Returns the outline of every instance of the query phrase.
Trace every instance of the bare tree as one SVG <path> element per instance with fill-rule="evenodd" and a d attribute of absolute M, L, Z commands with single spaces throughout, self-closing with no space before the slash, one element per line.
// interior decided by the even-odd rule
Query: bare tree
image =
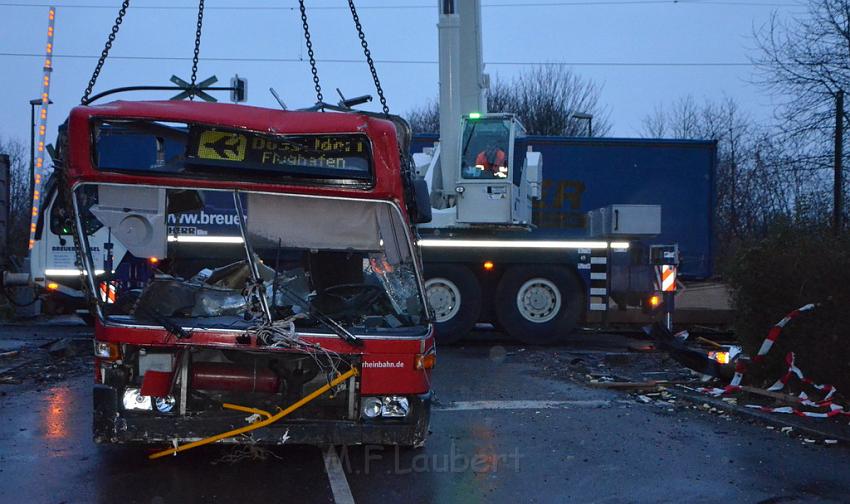
<path fill-rule="evenodd" d="M 811 0 L 808 5 L 808 13 L 783 22 L 776 14 L 754 34 L 759 50 L 753 61 L 760 70 L 760 82 L 784 100 L 777 111 L 783 131 L 796 135 L 814 133 L 831 134 L 834 114 L 835 93 L 841 89 L 847 89 L 850 82 L 850 0 Z"/>
<path fill-rule="evenodd" d="M 439 133 L 439 101 L 431 99 L 425 105 L 412 109 L 406 114 L 406 118 L 410 124 L 412 129 L 416 133 Z"/>
<path fill-rule="evenodd" d="M 662 105 L 656 106 L 652 113 L 643 118 L 643 136 L 655 138 L 665 138 L 669 137 L 686 139 L 707 138 L 703 130 L 705 126 L 700 120 L 699 106 L 690 94 L 679 99 L 666 108 Z"/>
<path fill-rule="evenodd" d="M 759 50 L 753 59 L 760 71 L 760 83 L 775 94 L 780 101 L 776 114 L 778 120 L 777 133 L 787 145 L 786 173 L 800 182 L 795 197 L 799 204 L 795 211 L 802 212 L 801 216 L 813 219 L 826 210 L 819 218 L 828 219 L 830 191 L 832 183 L 830 173 L 833 167 L 833 155 L 836 97 L 837 91 L 850 89 L 850 0 L 811 0 L 805 15 L 784 20 L 775 15 L 754 34 Z"/>
<path fill-rule="evenodd" d="M 567 68 L 555 65 L 533 67 L 530 71 L 510 81 L 494 79 L 487 96 L 488 110 L 492 112 L 511 112 L 517 114 L 530 134 L 547 135 L 586 136 L 589 128 L 588 120 L 575 117 L 578 113 L 593 115 L 591 136 L 604 136 L 611 130 L 610 113 L 601 103 L 601 87 L 592 81 L 580 77 Z M 423 106 L 409 111 L 407 117 L 416 133 L 437 133 L 439 129 L 439 103 L 432 100 Z"/>
<path fill-rule="evenodd" d="M 10 155 L 10 196 L 9 237 L 10 253 L 22 257 L 27 253 L 28 233 L 30 222 L 31 211 L 29 167 L 29 153 L 25 143 L 17 139 L 0 137 L 0 153 Z"/>

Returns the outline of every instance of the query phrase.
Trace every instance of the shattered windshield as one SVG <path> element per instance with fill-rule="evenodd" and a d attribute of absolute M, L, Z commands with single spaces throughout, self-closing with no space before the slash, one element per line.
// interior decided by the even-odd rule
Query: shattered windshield
<path fill-rule="evenodd" d="M 105 229 L 108 237 L 105 249 L 88 255 L 89 274 L 96 269 L 107 272 L 94 279 L 102 314 L 112 322 L 174 324 L 192 327 L 237 328 L 257 325 L 269 314 L 273 320 L 294 318 L 299 327 L 325 331 L 318 319 L 328 316 L 353 332 L 409 329 L 424 326 L 426 316 L 405 224 L 396 209 L 388 203 L 241 192 L 110 185 L 85 185 L 76 190 L 82 229 Z M 242 208 L 242 226 L 237 208 Z"/>

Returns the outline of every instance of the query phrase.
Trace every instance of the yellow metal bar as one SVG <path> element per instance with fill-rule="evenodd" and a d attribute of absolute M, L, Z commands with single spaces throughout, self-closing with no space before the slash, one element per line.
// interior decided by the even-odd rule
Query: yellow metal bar
<path fill-rule="evenodd" d="M 357 375 L 357 369 L 353 367 L 346 372 L 338 376 L 329 383 L 314 391 L 288 407 L 265 420 L 259 421 L 249 425 L 176 447 L 168 449 L 149 455 L 148 459 L 155 459 L 180 452 L 252 431 L 269 425 L 283 418 L 308 403 L 317 398 L 332 388 Z"/>
<path fill-rule="evenodd" d="M 254 408 L 237 405 L 229 403 L 223 403 L 222 406 L 224 408 L 243 412 L 256 414 L 264 416 L 267 418 L 271 418 L 272 414 L 266 411 Z"/>

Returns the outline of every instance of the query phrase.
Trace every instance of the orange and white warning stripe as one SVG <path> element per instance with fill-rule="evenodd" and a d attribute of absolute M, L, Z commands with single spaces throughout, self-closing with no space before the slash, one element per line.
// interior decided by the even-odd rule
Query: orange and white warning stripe
<path fill-rule="evenodd" d="M 114 283 L 104 282 L 100 282 L 100 292 L 101 300 L 106 303 L 109 304 L 115 303 L 117 298 L 117 288 Z"/>
<path fill-rule="evenodd" d="M 676 279 L 677 273 L 676 266 L 672 265 L 660 265 L 655 267 L 656 282 L 656 288 L 662 292 L 675 292 L 677 288 Z"/>

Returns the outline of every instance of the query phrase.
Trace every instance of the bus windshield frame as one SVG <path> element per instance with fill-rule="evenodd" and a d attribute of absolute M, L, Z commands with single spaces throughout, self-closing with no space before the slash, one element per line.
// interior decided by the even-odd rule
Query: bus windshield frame
<path fill-rule="evenodd" d="M 210 125 L 194 122 L 173 122 L 150 120 L 95 118 L 90 123 L 92 154 L 92 166 L 96 171 L 177 178 L 301 185 L 354 186 L 358 188 L 373 188 L 375 183 L 373 152 L 370 137 L 364 133 L 278 134 Z"/>

